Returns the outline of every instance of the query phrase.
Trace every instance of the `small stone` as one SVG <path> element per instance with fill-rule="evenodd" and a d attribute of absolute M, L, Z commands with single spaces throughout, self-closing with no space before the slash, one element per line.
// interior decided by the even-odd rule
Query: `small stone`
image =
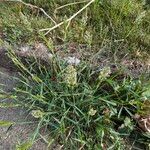
<path fill-rule="evenodd" d="M 75 57 L 70 57 L 70 56 L 64 59 L 66 60 L 68 64 L 73 65 L 77 65 L 81 62 L 80 61 L 79 59 Z"/>
<path fill-rule="evenodd" d="M 19 48 L 21 49 L 20 50 L 23 52 L 29 52 L 32 48 L 29 46 L 23 46 Z"/>

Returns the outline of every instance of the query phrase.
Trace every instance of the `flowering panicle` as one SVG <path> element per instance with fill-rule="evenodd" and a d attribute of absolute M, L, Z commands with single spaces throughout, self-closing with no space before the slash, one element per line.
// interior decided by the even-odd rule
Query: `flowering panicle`
<path fill-rule="evenodd" d="M 31 115 L 35 118 L 42 118 L 44 114 L 41 110 L 32 110 Z"/>
<path fill-rule="evenodd" d="M 71 65 L 68 65 L 66 69 L 65 76 L 65 80 L 66 84 L 70 87 L 73 87 L 77 85 L 77 72 L 75 68 Z"/>
<path fill-rule="evenodd" d="M 110 67 L 104 67 L 100 72 L 98 78 L 101 82 L 102 81 L 106 79 L 106 78 L 110 76 L 111 72 L 111 71 Z"/>

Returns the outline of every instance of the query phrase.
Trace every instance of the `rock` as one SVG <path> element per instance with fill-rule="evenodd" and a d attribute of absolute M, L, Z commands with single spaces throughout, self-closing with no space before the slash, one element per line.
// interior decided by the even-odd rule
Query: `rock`
<path fill-rule="evenodd" d="M 41 62 L 46 63 L 44 62 L 49 63 L 50 61 L 53 57 L 53 55 L 45 45 L 41 43 L 37 43 L 32 46 L 26 45 L 25 45 L 17 47 L 11 47 L 14 52 L 15 52 L 16 56 L 20 57 L 23 61 L 27 58 L 35 58 L 41 60 Z M 0 46 L 0 66 L 4 67 L 10 70 L 16 70 L 13 68 L 16 68 L 14 64 L 8 56 L 7 53 L 7 49 L 10 47 L 8 43 L 4 43 L 4 44 Z"/>
<path fill-rule="evenodd" d="M 54 56 L 49 52 L 49 49 L 42 43 L 35 43 L 34 46 L 27 46 L 29 45 L 19 47 L 18 51 L 16 51 L 16 53 L 18 56 L 25 57 L 34 57 L 40 59 L 44 61 L 48 61 L 47 62 Z"/>
<path fill-rule="evenodd" d="M 66 58 L 63 59 L 69 64 L 72 65 L 77 65 L 81 62 L 80 61 L 78 58 L 74 57 L 68 57 Z"/>

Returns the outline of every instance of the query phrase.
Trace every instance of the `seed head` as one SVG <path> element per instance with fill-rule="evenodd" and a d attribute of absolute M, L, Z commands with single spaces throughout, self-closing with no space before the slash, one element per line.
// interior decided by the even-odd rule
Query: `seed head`
<path fill-rule="evenodd" d="M 110 76 L 111 72 L 111 71 L 110 67 L 104 67 L 100 72 L 98 78 L 100 81 L 103 80 L 104 80 L 108 77 Z"/>
<path fill-rule="evenodd" d="M 67 65 L 65 76 L 65 80 L 66 84 L 70 87 L 73 87 L 77 85 L 77 73 L 75 68 L 71 65 L 69 65 L 68 67 Z"/>
<path fill-rule="evenodd" d="M 44 114 L 42 111 L 38 110 L 32 110 L 31 115 L 35 118 L 42 118 Z"/>

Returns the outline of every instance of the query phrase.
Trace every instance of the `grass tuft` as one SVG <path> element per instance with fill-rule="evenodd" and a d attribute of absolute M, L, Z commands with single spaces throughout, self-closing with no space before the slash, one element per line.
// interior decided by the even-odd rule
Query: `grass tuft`
<path fill-rule="evenodd" d="M 27 108 L 35 118 L 39 119 L 39 124 L 32 138 L 32 141 L 36 140 L 40 134 L 40 129 L 44 126 L 49 128 L 50 134 L 54 142 L 59 143 L 64 149 L 125 149 L 130 147 L 127 139 L 134 135 L 138 136 L 136 142 L 145 142 L 145 147 L 148 146 L 149 140 L 148 138 L 144 137 L 138 129 L 137 121 L 134 116 L 141 113 L 145 96 L 143 96 L 144 86 L 140 79 L 134 79 L 128 75 L 124 75 L 123 71 L 112 72 L 110 66 L 104 68 L 97 73 L 94 72 L 94 68 L 84 62 L 77 66 L 69 66 L 64 62 L 59 62 L 54 60 L 54 63 L 48 68 L 42 65 L 38 61 L 29 66 L 25 63 L 23 64 L 11 51 L 9 55 L 17 66 L 21 69 L 21 77 L 17 87 L 15 88 L 14 93 L 17 103 Z"/>
<path fill-rule="evenodd" d="M 20 77 L 17 85 L 10 97 L 16 101 L 15 105 L 26 107 L 32 116 L 38 120 L 38 126 L 29 142 L 19 143 L 16 148 L 21 149 L 22 147 L 29 148 L 40 136 L 47 143 L 49 147 L 54 143 L 58 143 L 62 149 L 83 149 L 87 150 L 124 149 L 133 148 L 137 142 L 143 145 L 144 149 L 148 148 L 150 142 L 149 133 L 141 131 L 139 120 L 136 116 L 145 116 L 149 115 L 149 107 L 145 106 L 150 102 L 149 89 L 145 92 L 145 84 L 142 79 L 138 78 L 135 79 L 130 76 L 120 67 L 117 71 L 113 72 L 111 66 L 107 66 L 98 71 L 88 62 L 81 62 L 78 66 L 68 65 L 65 61 L 61 60 L 55 56 L 51 61 L 51 66 L 44 66 L 42 62 L 37 59 L 24 62 L 16 56 L 14 51 L 9 47 L 8 55 L 20 71 Z M 66 0 L 62 1 L 58 0 L 25 0 L 20 3 L 14 0 L 10 2 L 6 1 L 0 2 L 0 41 L 6 41 L 13 45 L 20 45 L 38 42 L 44 39 L 45 42 L 52 51 L 52 54 L 55 55 L 55 51 L 50 47 L 61 43 L 74 42 L 91 47 L 91 51 L 88 53 L 95 55 L 99 53 L 102 48 L 109 52 L 116 58 L 118 53 L 125 57 L 132 52 L 140 56 L 143 51 L 145 56 L 149 53 L 150 33 L 150 13 L 148 1 L 136 0 L 101 0 L 77 2 Z M 44 127 L 48 128 L 50 132 L 51 140 L 42 137 L 39 130 Z M 2 125 L 12 125 L 8 122 L 1 122 Z M 58 27 L 48 33 L 48 30 L 56 26 Z M 4 107 L 12 107 L 4 104 L 0 104 Z M 2 94 L 2 97 L 7 96 Z"/>

